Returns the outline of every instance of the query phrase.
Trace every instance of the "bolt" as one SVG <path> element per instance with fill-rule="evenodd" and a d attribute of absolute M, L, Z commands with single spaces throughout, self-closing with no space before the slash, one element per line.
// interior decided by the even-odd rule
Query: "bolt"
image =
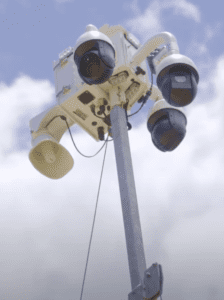
<path fill-rule="evenodd" d="M 153 264 L 153 267 L 156 267 L 157 265 L 158 264 Z"/>

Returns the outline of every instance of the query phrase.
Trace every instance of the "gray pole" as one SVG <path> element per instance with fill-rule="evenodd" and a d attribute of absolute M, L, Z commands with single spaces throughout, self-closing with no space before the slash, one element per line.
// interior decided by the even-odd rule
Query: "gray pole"
<path fill-rule="evenodd" d="M 146 269 L 146 264 L 144 252 L 142 235 L 138 208 L 134 177 L 131 156 L 125 110 L 119 106 L 115 105 L 110 114 L 112 129 L 112 135 L 114 140 L 114 144 L 120 192 L 121 201 L 122 207 L 127 249 L 132 290 L 133 290 L 140 284 L 144 284 L 144 273 Z M 112 98 L 118 98 L 116 94 L 112 94 Z M 112 99 L 110 100 L 116 101 L 116 99 Z"/>

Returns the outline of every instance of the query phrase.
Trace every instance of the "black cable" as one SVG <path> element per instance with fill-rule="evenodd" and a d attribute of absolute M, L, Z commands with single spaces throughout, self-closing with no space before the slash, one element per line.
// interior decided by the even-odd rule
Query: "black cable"
<path fill-rule="evenodd" d="M 71 132 L 69 127 L 65 116 L 60 116 L 62 120 L 63 120 L 65 121 L 69 131 L 72 141 L 76 149 L 81 155 L 89 158 L 93 157 L 99 153 L 106 143 L 106 142 L 111 141 L 113 140 L 108 140 L 109 136 L 109 134 L 105 142 L 98 152 L 94 155 L 92 156 L 86 156 L 81 153 L 77 148 L 74 142 Z"/>
<path fill-rule="evenodd" d="M 140 106 L 139 110 L 132 114 L 126 117 L 130 117 L 134 115 L 139 112 L 142 108 L 143 106 L 151 95 L 152 91 L 153 81 L 153 74 L 151 71 L 151 86 L 149 90 L 144 97 L 142 97 L 139 101 L 143 102 L 142 103 L 141 108 Z"/>

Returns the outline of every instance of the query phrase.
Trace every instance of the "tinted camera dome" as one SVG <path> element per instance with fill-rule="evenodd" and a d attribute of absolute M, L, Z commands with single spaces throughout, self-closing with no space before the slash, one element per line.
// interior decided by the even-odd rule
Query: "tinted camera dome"
<path fill-rule="evenodd" d="M 115 65 L 115 51 L 111 45 L 104 41 L 96 40 L 92 40 L 84 43 L 79 46 L 75 53 L 74 58 L 75 62 L 77 66 L 80 77 L 82 78 L 84 82 L 90 85 L 95 84 L 101 84 L 105 82 L 109 79 L 113 72 Z"/>
<path fill-rule="evenodd" d="M 164 98 L 170 105 L 177 107 L 183 107 L 190 104 L 194 99 L 197 93 L 197 89 L 198 77 L 194 68 L 186 64 L 181 63 L 165 67 L 159 74 L 157 78 L 157 86 L 161 91 Z"/>
<path fill-rule="evenodd" d="M 148 125 L 147 123 L 148 129 L 151 133 L 152 141 L 156 148 L 163 152 L 172 151 L 177 148 L 184 138 L 186 134 L 186 117 L 180 111 L 172 109 L 168 109 L 166 114 L 164 114 L 156 120 L 156 121 L 153 126 L 149 126 L 149 122 Z"/>

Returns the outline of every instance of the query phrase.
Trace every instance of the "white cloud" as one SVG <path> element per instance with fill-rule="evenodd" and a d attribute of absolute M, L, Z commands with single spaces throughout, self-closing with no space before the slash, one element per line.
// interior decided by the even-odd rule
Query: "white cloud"
<path fill-rule="evenodd" d="M 133 0 L 133 2 L 131 3 L 124 3 L 123 5 L 123 9 L 125 10 L 129 9 L 135 14 L 140 14 L 140 8 L 138 6 L 138 0 Z"/>
<path fill-rule="evenodd" d="M 211 39 L 215 36 L 221 33 L 220 32 L 220 31 L 223 26 L 223 23 L 222 22 L 218 22 L 214 25 L 216 26 L 207 25 L 205 29 L 205 40 L 207 41 Z"/>
<path fill-rule="evenodd" d="M 193 19 L 195 22 L 200 23 L 201 19 L 201 14 L 199 8 L 195 5 L 190 2 L 191 1 L 181 0 L 172 0 L 174 1 L 166 2 L 167 7 L 173 7 L 174 9 L 174 14 L 179 15 L 185 16 L 187 18 Z"/>
<path fill-rule="evenodd" d="M 137 16 L 134 17 L 125 22 L 124 28 L 125 26 L 129 27 L 131 32 L 132 31 L 140 35 L 141 35 L 142 39 L 145 40 L 156 33 L 162 30 L 162 26 L 160 18 L 160 12 L 161 10 L 160 3 L 156 1 L 153 1 L 145 10 L 140 16 L 139 11 L 139 9 L 136 2 L 134 2 L 134 5 L 129 6 L 131 7 L 133 11 L 138 12 Z"/>
<path fill-rule="evenodd" d="M 6 13 L 7 1 L 8 0 L 2 0 L 0 3 L 0 12 L 1 14 L 5 14 Z"/>
<path fill-rule="evenodd" d="M 4 110 L 4 114 L 2 114 L 0 121 L 0 135 L 5 137 L 0 140 L 0 151 L 2 155 L 12 151 L 16 146 L 19 141 L 16 135 L 14 137 L 14 131 L 20 123 L 24 123 L 24 118 L 28 116 L 30 119 L 36 114 L 40 113 L 45 105 L 54 98 L 55 94 L 54 88 L 50 85 L 49 81 L 42 80 L 38 81 L 33 80 L 28 77 L 21 74 L 21 77 L 17 79 L 13 82 L 11 86 L 6 86 L 2 81 L 0 84 L 0 94 L 2 109 Z"/>
<path fill-rule="evenodd" d="M 208 50 L 208 49 L 205 44 L 200 44 L 198 48 L 199 55 L 201 55 L 207 52 Z"/>
<path fill-rule="evenodd" d="M 188 46 L 185 51 L 185 55 L 190 56 L 194 56 L 198 58 L 199 57 L 203 54 L 209 53 L 208 52 L 208 48 L 205 42 L 199 43 L 196 37 L 194 37 L 190 44 Z"/>
<path fill-rule="evenodd" d="M 159 1 L 152 1 L 144 11 L 141 15 L 137 0 L 136 0 L 131 3 L 125 5 L 136 15 L 127 21 L 123 24 L 131 29 L 130 30 L 140 35 L 144 41 L 153 35 L 163 30 L 163 23 L 162 14 L 163 12 L 165 17 L 165 10 L 172 8 L 173 13 L 176 15 L 181 15 L 187 18 L 193 19 L 195 22 L 199 23 L 201 20 L 201 14 L 199 8 L 195 5 L 190 2 L 185 0 Z"/>
<path fill-rule="evenodd" d="M 206 53 L 207 57 L 203 56 L 207 66 L 208 64 L 208 57 L 209 53 L 208 42 L 212 40 L 215 36 L 220 35 L 220 31 L 223 26 L 223 22 L 218 22 L 213 26 L 209 24 L 205 26 L 203 26 L 203 31 L 202 33 L 200 28 L 195 32 L 192 40 L 189 44 L 186 50 L 186 55 L 191 55 L 195 56 L 199 58 L 202 55 Z M 209 56 L 212 61 L 214 57 Z"/>

